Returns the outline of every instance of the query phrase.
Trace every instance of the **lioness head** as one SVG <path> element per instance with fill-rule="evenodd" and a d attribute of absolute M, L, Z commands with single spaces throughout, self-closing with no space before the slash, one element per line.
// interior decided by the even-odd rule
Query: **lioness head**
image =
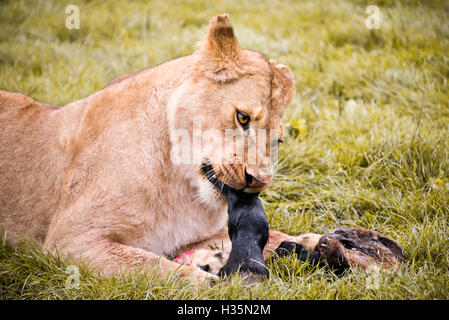
<path fill-rule="evenodd" d="M 189 169 L 194 182 L 199 188 L 200 197 L 208 198 L 212 190 L 218 191 L 225 185 L 250 193 L 263 191 L 271 182 L 272 176 L 273 156 L 283 137 L 283 122 L 284 108 L 294 96 L 294 76 L 288 67 L 277 64 L 258 52 L 240 49 L 227 14 L 212 17 L 207 34 L 198 51 L 193 54 L 194 64 L 191 69 L 191 76 L 173 93 L 168 106 L 168 116 L 172 146 L 172 161 Z"/>

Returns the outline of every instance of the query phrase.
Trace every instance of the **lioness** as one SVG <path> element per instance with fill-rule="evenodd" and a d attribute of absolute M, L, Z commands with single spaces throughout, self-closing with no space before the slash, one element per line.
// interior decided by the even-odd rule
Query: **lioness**
<path fill-rule="evenodd" d="M 222 152 L 220 135 L 227 129 L 237 129 L 248 134 L 259 129 L 276 129 L 279 134 L 270 145 L 282 139 L 284 109 L 295 94 L 294 76 L 288 67 L 277 64 L 258 52 L 240 49 L 227 14 L 213 17 L 201 47 L 192 55 L 173 60 L 140 72 L 120 77 L 98 92 L 60 108 L 40 103 L 22 94 L 0 92 L 0 230 L 5 232 L 9 241 L 14 245 L 23 237 L 44 243 L 45 248 L 71 261 L 87 263 L 105 276 L 137 267 L 158 268 L 162 277 L 175 270 L 197 282 L 216 276 L 193 266 L 181 265 L 169 259 L 187 250 L 217 246 L 229 251 L 231 246 L 226 227 L 227 211 L 226 197 L 220 192 L 220 183 L 247 192 L 260 192 L 270 184 L 272 176 L 269 152 L 260 154 L 264 165 L 250 164 L 245 156 L 240 163 L 231 161 L 236 154 Z M 216 134 L 203 135 L 199 161 L 175 163 L 171 155 L 173 144 L 177 143 L 177 130 L 181 129 L 192 135 L 195 123 L 201 123 L 201 130 L 214 129 Z M 320 236 L 312 235 L 293 237 L 271 230 L 264 254 L 265 259 L 284 239 L 296 242 L 313 249 Z"/>

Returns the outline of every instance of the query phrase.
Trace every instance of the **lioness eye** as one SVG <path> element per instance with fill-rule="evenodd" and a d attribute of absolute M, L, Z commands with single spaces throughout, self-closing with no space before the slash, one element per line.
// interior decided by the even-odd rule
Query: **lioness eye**
<path fill-rule="evenodd" d="M 250 119 L 249 115 L 246 114 L 238 110 L 237 111 L 237 119 L 238 121 L 244 128 L 247 127 L 248 123 L 249 123 Z"/>
<path fill-rule="evenodd" d="M 283 140 L 281 139 L 277 139 L 279 140 L 272 140 L 271 142 L 271 146 L 269 147 L 274 148 L 275 148 L 279 147 L 280 143 L 283 143 Z"/>

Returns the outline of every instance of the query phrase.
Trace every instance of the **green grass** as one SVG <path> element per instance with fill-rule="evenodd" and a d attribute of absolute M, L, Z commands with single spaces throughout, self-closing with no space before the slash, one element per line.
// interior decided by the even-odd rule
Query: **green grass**
<path fill-rule="evenodd" d="M 294 234 L 309 232 L 325 233 L 337 226 L 360 226 L 376 230 L 396 240 L 407 256 L 407 263 L 397 271 L 385 274 L 348 273 L 339 277 L 326 270 L 302 265 L 292 256 L 267 262 L 273 277 L 266 282 L 246 287 L 238 277 L 210 288 L 199 288 L 175 276 L 160 281 L 154 274 L 133 273 L 125 277 L 101 278 L 81 267 L 80 289 L 66 289 L 66 264 L 30 246 L 13 249 L 3 242 L 0 247 L 0 298 L 5 299 L 383 299 L 449 299 L 449 95 L 448 91 L 449 63 L 449 5 L 444 1 L 238 1 L 176 1 L 169 4 L 164 1 L 47 1 L 1 0 L 0 8 L 0 90 L 23 92 L 39 101 L 62 105 L 100 90 L 115 77 L 193 52 L 195 43 L 201 36 L 210 17 L 221 12 L 229 12 L 241 47 L 260 51 L 291 68 L 296 76 L 298 94 L 287 111 L 286 126 L 288 134 L 281 149 L 279 167 L 272 186 L 262 195 L 271 228 Z M 70 4 L 79 5 L 81 15 L 81 29 L 69 31 L 65 27 L 65 7 Z M 378 4 L 382 14 L 381 29 L 369 31 L 365 26 L 367 4 Z"/>

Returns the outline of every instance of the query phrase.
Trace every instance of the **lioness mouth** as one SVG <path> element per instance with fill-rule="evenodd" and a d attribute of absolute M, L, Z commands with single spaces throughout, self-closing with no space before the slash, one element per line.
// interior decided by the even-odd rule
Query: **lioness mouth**
<path fill-rule="evenodd" d="M 226 193 L 227 191 L 228 185 L 224 183 L 220 180 L 218 179 L 216 174 L 211 164 L 207 159 L 206 162 L 203 163 L 201 167 L 202 173 L 211 184 L 221 193 Z"/>
<path fill-rule="evenodd" d="M 201 169 L 203 176 L 205 176 L 208 181 L 216 188 L 218 192 L 222 194 L 226 194 L 229 188 L 234 188 L 223 182 L 219 179 L 218 180 L 217 175 L 208 159 L 206 159 L 203 163 L 201 167 Z M 246 185 L 243 188 L 239 189 L 240 190 L 236 189 L 235 190 L 244 192 L 247 188 L 252 186 L 255 179 L 251 176 L 247 174 L 246 169 L 245 170 Z"/>

